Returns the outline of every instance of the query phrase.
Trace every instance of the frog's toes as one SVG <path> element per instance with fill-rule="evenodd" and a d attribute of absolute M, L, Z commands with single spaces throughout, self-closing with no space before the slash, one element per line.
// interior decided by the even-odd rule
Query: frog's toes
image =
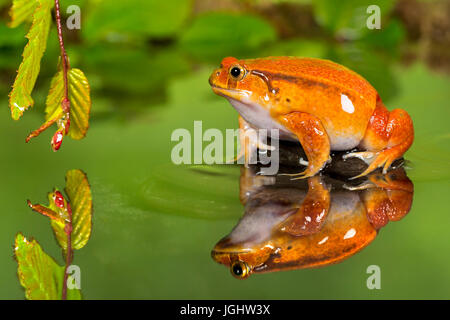
<path fill-rule="evenodd" d="M 356 176 L 349 179 L 357 179 L 357 178 L 365 176 L 380 167 L 383 167 L 383 172 L 382 170 L 383 175 L 386 174 L 392 163 L 397 159 L 397 155 L 390 150 L 391 149 L 387 149 L 382 152 L 378 153 L 375 159 L 373 159 L 366 170 L 359 175 Z"/>
<path fill-rule="evenodd" d="M 267 150 L 274 151 L 276 148 L 273 146 L 268 145 L 263 142 L 259 140 L 257 140 L 255 144 L 256 147 L 261 150 Z"/>
<path fill-rule="evenodd" d="M 313 176 L 318 172 L 314 170 L 312 170 L 309 168 L 308 168 L 304 171 L 299 173 L 289 174 L 279 174 L 282 175 L 293 177 L 291 180 L 296 180 L 308 178 Z"/>
<path fill-rule="evenodd" d="M 353 152 L 343 155 L 343 160 L 346 160 L 350 158 L 358 158 L 363 161 L 368 165 L 370 165 L 375 159 L 377 155 L 377 153 L 375 152 L 366 151 L 362 152 Z"/>
<path fill-rule="evenodd" d="M 305 160 L 301 157 L 300 156 L 299 163 L 299 164 L 307 167 L 309 164 L 310 163 L 306 160 Z"/>
<path fill-rule="evenodd" d="M 362 183 L 355 186 L 350 185 L 346 184 L 343 185 L 342 188 L 347 190 L 352 191 L 366 190 L 368 189 L 377 187 L 373 182 L 369 181 L 366 181 Z"/>

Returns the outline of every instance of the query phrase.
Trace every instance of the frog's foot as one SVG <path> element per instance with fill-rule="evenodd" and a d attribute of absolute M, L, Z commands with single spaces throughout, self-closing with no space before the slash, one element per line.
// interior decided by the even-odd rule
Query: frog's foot
<path fill-rule="evenodd" d="M 376 152 L 364 151 L 366 152 L 353 152 L 343 155 L 341 159 L 346 160 L 350 158 L 357 158 L 363 161 L 368 165 L 370 165 L 374 160 L 377 154 Z"/>
<path fill-rule="evenodd" d="M 411 145 L 410 141 L 406 141 L 403 143 L 395 146 L 391 148 L 388 148 L 380 152 L 376 153 L 375 159 L 371 162 L 366 170 L 360 174 L 349 179 L 354 179 L 359 178 L 365 176 L 378 168 L 383 167 L 382 173 L 383 175 L 387 174 L 388 170 L 393 162 L 397 159 L 401 157 L 405 151 L 405 145 Z"/>
<path fill-rule="evenodd" d="M 306 170 L 300 173 L 290 175 L 296 177 L 292 180 L 307 178 L 313 176 L 319 172 L 331 158 L 330 157 L 330 144 L 328 135 L 321 122 L 318 118 L 310 114 L 301 112 L 293 112 L 279 118 L 280 123 L 297 136 L 305 152 L 308 159 L 308 162 Z"/>
<path fill-rule="evenodd" d="M 365 181 L 355 186 L 347 185 L 349 184 L 344 184 L 342 187 L 347 190 L 351 191 L 355 191 L 366 190 L 372 188 L 376 188 L 377 186 L 373 183 L 370 181 Z"/>
<path fill-rule="evenodd" d="M 376 156 L 376 157 L 370 164 L 367 169 L 360 174 L 351 178 L 350 179 L 350 180 L 359 178 L 365 176 L 380 167 L 384 167 L 382 173 L 386 175 L 387 171 L 394 160 L 395 161 L 398 158 L 390 152 L 386 152 L 389 150 L 385 150 Z"/>

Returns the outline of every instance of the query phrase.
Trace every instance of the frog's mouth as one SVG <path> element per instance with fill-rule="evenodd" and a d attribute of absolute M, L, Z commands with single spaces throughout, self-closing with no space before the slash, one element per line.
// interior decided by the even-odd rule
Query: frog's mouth
<path fill-rule="evenodd" d="M 215 85 L 211 85 L 213 92 L 217 94 L 226 98 L 235 100 L 245 104 L 250 104 L 252 103 L 251 99 L 252 93 L 251 91 L 236 89 L 225 88 L 219 87 Z"/>

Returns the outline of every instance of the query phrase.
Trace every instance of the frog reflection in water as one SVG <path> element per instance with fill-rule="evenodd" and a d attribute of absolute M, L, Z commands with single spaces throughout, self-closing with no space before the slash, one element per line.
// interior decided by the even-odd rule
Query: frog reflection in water
<path fill-rule="evenodd" d="M 233 276 L 243 279 L 254 273 L 259 273 L 324 266 L 339 262 L 351 256 L 365 247 L 375 239 L 378 231 L 390 221 L 400 220 L 410 211 L 413 195 L 413 184 L 407 177 L 403 168 L 398 168 L 384 175 L 376 173 L 367 176 L 364 182 L 351 186 L 324 176 L 310 177 L 303 185 L 288 179 L 284 181 L 282 177 L 256 176 L 252 168 L 242 168 L 240 183 L 240 198 L 245 207 L 245 214 L 229 235 L 218 242 L 211 253 L 215 261 L 229 267 Z"/>

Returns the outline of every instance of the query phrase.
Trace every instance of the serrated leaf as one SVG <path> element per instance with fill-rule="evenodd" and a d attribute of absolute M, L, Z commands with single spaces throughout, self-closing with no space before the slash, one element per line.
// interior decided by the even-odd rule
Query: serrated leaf
<path fill-rule="evenodd" d="M 11 17 L 11 21 L 7 25 L 12 28 L 16 27 L 25 21 L 31 20 L 33 13 L 35 9 L 38 4 L 38 0 L 13 0 L 13 4 L 9 12 Z"/>
<path fill-rule="evenodd" d="M 39 3 L 34 12 L 32 25 L 27 35 L 28 41 L 22 54 L 23 60 L 19 67 L 12 91 L 9 96 L 9 102 L 12 118 L 16 120 L 22 116 L 24 111 L 34 104 L 31 94 L 35 84 L 40 68 L 40 62 L 46 47 L 49 30 L 51 23 L 51 10 L 53 6 L 53 1 L 49 0 L 38 0 Z"/>
<path fill-rule="evenodd" d="M 30 300 L 60 300 L 62 297 L 62 285 L 64 277 L 64 272 L 65 268 L 57 264 L 54 259 L 45 253 L 39 243 L 35 240 L 28 241 L 21 233 L 17 233 L 15 241 L 14 254 L 18 264 L 18 275 L 20 283 L 24 287 L 26 298 Z M 67 298 L 71 300 L 77 300 L 81 299 L 81 293 L 78 289 L 67 290 Z"/>
<path fill-rule="evenodd" d="M 91 234 L 92 220 L 92 197 L 89 183 L 85 174 L 81 170 L 75 169 L 67 172 L 66 177 L 66 186 L 65 191 L 68 196 L 70 205 L 72 210 L 72 228 L 71 243 L 73 249 L 80 249 L 85 246 L 88 241 Z M 63 224 L 52 219 L 51 224 L 54 231 L 56 239 L 65 252 L 67 251 L 67 236 L 64 231 L 64 224 Z"/>
<path fill-rule="evenodd" d="M 90 93 L 90 89 L 88 81 L 84 74 L 81 70 L 72 67 L 68 72 L 69 95 L 70 105 L 70 125 L 68 135 L 74 139 L 81 139 L 85 136 L 89 126 L 89 119 L 91 104 Z M 61 118 L 63 115 L 63 111 L 61 107 L 61 103 L 64 97 L 64 85 L 63 72 L 59 71 L 53 78 L 51 82 L 50 89 L 46 102 L 46 122 Z"/>

